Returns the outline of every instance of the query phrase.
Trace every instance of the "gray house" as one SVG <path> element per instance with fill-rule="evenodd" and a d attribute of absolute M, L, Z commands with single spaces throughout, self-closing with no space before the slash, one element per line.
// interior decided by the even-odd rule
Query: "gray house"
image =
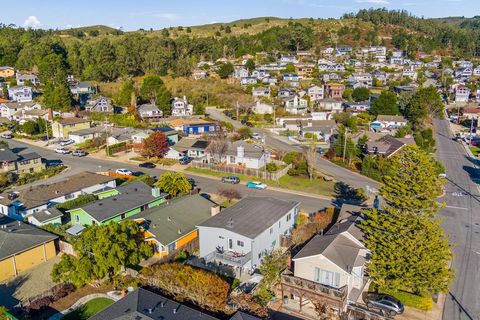
<path fill-rule="evenodd" d="M 280 247 L 280 236 L 289 234 L 295 223 L 298 210 L 299 202 L 287 200 L 282 200 L 269 197 L 247 197 L 199 225 L 200 257 L 209 262 L 215 262 L 229 265 L 242 270 L 252 270 L 262 263 L 262 258 Z"/>

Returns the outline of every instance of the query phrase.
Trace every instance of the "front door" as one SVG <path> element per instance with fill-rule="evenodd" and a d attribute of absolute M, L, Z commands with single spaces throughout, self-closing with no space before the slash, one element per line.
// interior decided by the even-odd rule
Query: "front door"
<path fill-rule="evenodd" d="M 228 250 L 233 250 L 233 241 L 230 237 L 228 240 Z"/>

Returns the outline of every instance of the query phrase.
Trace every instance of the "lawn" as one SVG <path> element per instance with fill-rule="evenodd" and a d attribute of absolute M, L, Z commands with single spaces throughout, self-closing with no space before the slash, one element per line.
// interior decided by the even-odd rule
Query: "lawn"
<path fill-rule="evenodd" d="M 238 176 L 241 180 L 240 184 L 244 184 L 248 181 L 260 181 L 265 183 L 269 186 L 304 192 L 330 196 L 334 196 L 334 182 L 327 182 L 318 178 L 311 181 L 306 177 L 299 177 L 286 175 L 279 179 L 279 181 L 265 180 L 260 178 L 238 174 L 232 174 L 206 169 L 189 167 L 185 171 L 219 177 L 222 177 L 232 175 Z"/>
<path fill-rule="evenodd" d="M 385 289 L 380 288 L 378 292 L 388 294 L 396 298 L 402 302 L 406 306 L 422 310 L 427 311 L 431 310 L 433 306 L 433 301 L 430 295 L 426 293 L 420 293 L 420 296 L 406 291 Z M 368 291 L 373 291 L 374 285 L 372 282 Z"/>
<path fill-rule="evenodd" d="M 478 157 L 480 153 L 480 147 L 471 146 L 470 149 L 475 157 Z"/>
<path fill-rule="evenodd" d="M 96 298 L 91 300 L 85 304 L 81 307 L 71 312 L 61 319 L 66 320 L 80 320 L 87 319 L 93 316 L 106 308 L 112 304 L 113 304 L 113 300 L 106 298 Z"/>

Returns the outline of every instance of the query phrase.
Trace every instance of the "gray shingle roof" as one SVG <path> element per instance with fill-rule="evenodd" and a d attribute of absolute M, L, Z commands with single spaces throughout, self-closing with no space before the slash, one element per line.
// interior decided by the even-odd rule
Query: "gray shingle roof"
<path fill-rule="evenodd" d="M 230 320 L 253 320 L 262 319 L 255 316 L 239 311 L 237 311 Z"/>
<path fill-rule="evenodd" d="M 9 218 L 9 217 L 0 215 L 0 227 L 0 239 L 0 260 L 2 260 L 9 257 L 53 240 L 57 238 L 57 236 L 37 228 L 31 225 Z"/>
<path fill-rule="evenodd" d="M 199 225 L 203 227 L 223 228 L 247 237 L 253 239 L 270 227 L 291 210 L 301 204 L 296 201 L 278 199 L 270 197 L 246 197 L 234 205 L 226 209 Z"/>
<path fill-rule="evenodd" d="M 143 218 L 149 221 L 147 230 L 154 235 L 157 240 L 164 245 L 167 245 L 195 230 L 197 225 L 205 221 L 211 217 L 211 207 L 215 205 L 214 203 L 197 194 L 198 195 L 189 195 L 178 198 L 156 207 L 148 209 L 140 214 L 135 215 L 130 219 L 136 219 Z"/>
<path fill-rule="evenodd" d="M 63 213 L 59 210 L 53 207 L 52 208 L 48 208 L 48 209 L 33 213 L 33 214 L 29 216 L 32 217 L 36 219 L 37 221 L 42 223 L 63 216 Z"/>
<path fill-rule="evenodd" d="M 18 155 L 19 157 L 18 161 L 29 160 L 38 159 L 42 157 L 35 152 L 29 152 L 31 153 L 27 153 Z"/>
<path fill-rule="evenodd" d="M 92 202 L 82 207 L 81 208 L 97 221 L 100 222 L 107 220 L 125 212 L 126 212 L 150 203 L 157 199 L 160 199 L 167 196 L 167 194 L 162 194 L 158 197 L 152 196 L 152 188 L 145 184 L 144 182 L 139 181 L 116 188 L 119 193 L 120 194 Z"/>
<path fill-rule="evenodd" d="M 18 157 L 14 152 L 9 149 L 5 149 L 7 148 L 3 149 L 0 149 L 0 162 L 7 162 L 16 161 Z"/>
<path fill-rule="evenodd" d="M 189 307 L 144 289 L 140 288 L 134 291 L 89 319 L 91 320 L 102 320 L 106 319 L 113 320 L 148 320 L 152 319 L 175 320 L 199 319 L 214 320 L 218 319 L 202 312 Z"/>

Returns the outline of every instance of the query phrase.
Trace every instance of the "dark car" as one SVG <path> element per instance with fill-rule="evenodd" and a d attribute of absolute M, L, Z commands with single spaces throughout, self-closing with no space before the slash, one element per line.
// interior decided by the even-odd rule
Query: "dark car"
<path fill-rule="evenodd" d="M 367 307 L 370 309 L 378 309 L 391 316 L 394 316 L 398 314 L 402 314 L 404 311 L 404 307 L 402 303 L 397 299 L 389 295 L 385 294 L 381 294 L 369 293 L 365 299 Z"/>
<path fill-rule="evenodd" d="M 243 119 L 240 121 L 242 125 L 245 125 L 247 122 L 247 120 Z"/>
<path fill-rule="evenodd" d="M 151 162 L 144 162 L 142 163 L 141 164 L 140 162 L 139 167 L 146 168 L 155 168 L 156 166 L 157 165 Z"/>
<path fill-rule="evenodd" d="M 179 163 L 183 165 L 185 165 L 191 162 L 194 159 L 191 157 L 183 157 L 179 159 Z"/>
<path fill-rule="evenodd" d="M 59 166 L 63 165 L 63 164 L 62 160 L 46 160 L 46 166 L 48 167 L 52 167 Z"/>
<path fill-rule="evenodd" d="M 233 120 L 237 120 L 237 117 L 236 116 L 232 116 L 231 119 Z"/>
<path fill-rule="evenodd" d="M 247 127 L 253 127 L 253 124 L 252 123 L 247 121 L 245 124 Z"/>
<path fill-rule="evenodd" d="M 187 178 L 187 180 L 191 185 L 193 189 L 196 185 L 196 183 L 194 179 L 192 178 Z"/>
<path fill-rule="evenodd" d="M 240 183 L 240 178 L 236 176 L 229 176 L 225 177 L 222 177 L 221 181 L 225 183 L 237 184 Z"/>

